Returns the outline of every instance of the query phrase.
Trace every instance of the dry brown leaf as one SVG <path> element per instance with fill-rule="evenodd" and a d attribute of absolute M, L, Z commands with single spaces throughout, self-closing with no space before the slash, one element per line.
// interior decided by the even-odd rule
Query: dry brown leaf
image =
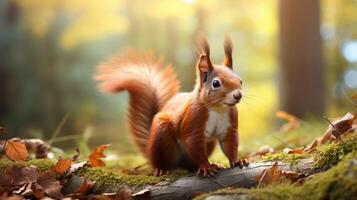
<path fill-rule="evenodd" d="M 345 133 L 350 129 L 352 128 L 352 124 L 355 117 L 353 114 L 349 113 L 348 113 L 340 119 L 332 123 L 331 131 L 332 135 L 333 135 L 338 139 Z"/>
<path fill-rule="evenodd" d="M 9 159 L 13 161 L 22 161 L 27 159 L 28 153 L 28 152 L 26 148 L 25 144 L 24 144 L 20 142 L 12 141 L 11 140 L 7 142 L 6 149 L 6 154 Z"/>
<path fill-rule="evenodd" d="M 39 185 L 38 184 L 34 184 L 32 188 L 33 194 L 33 196 L 37 199 L 42 199 L 46 197 L 45 192 L 41 189 L 43 188 L 35 187 Z"/>
<path fill-rule="evenodd" d="M 149 198 L 151 192 L 150 190 L 146 188 L 147 189 L 144 189 L 133 194 L 132 195 L 133 198 L 144 199 L 148 199 L 148 196 Z"/>
<path fill-rule="evenodd" d="M 131 199 L 132 195 L 133 195 L 133 191 L 126 186 L 124 186 L 124 188 L 119 191 L 116 196 L 117 197 L 119 198 L 117 199 L 127 200 Z"/>
<path fill-rule="evenodd" d="M 356 117 L 357 116 L 350 113 L 348 113 L 344 115 L 344 116 L 337 120 L 330 124 L 332 124 L 327 129 L 323 135 L 317 138 L 309 145 L 305 148 L 305 151 L 309 152 L 320 146 L 325 143 L 331 141 L 338 139 L 344 134 L 354 130 L 353 129 L 352 124 Z"/>
<path fill-rule="evenodd" d="M 21 187 L 17 188 L 14 190 L 13 191 L 14 194 L 20 195 L 28 198 L 29 197 L 33 195 L 33 192 L 31 188 L 32 186 L 32 182 L 27 182 L 27 183 L 22 185 Z"/>
<path fill-rule="evenodd" d="M 1 197 L 0 195 L 0 199 L 3 200 L 3 199 L 6 200 L 23 200 L 24 198 L 23 197 L 18 195 L 14 195 L 8 196 L 2 195 Z"/>
<path fill-rule="evenodd" d="M 276 117 L 277 117 L 283 120 L 287 121 L 287 123 L 281 126 L 279 132 L 283 134 L 285 134 L 291 131 L 300 127 L 300 122 L 298 118 L 296 117 L 295 116 L 283 111 L 280 111 L 276 112 Z"/>
<path fill-rule="evenodd" d="M 56 172 L 58 174 L 65 174 L 68 170 L 69 172 L 69 170 L 71 166 L 73 161 L 70 159 L 65 159 L 59 158 L 59 159 L 54 167 L 52 168 L 54 172 Z"/>
<path fill-rule="evenodd" d="M 11 188 L 12 186 L 11 182 L 12 178 L 9 174 L 1 173 L 0 174 L 0 188 Z"/>
<path fill-rule="evenodd" d="M 62 186 L 61 186 L 59 181 L 56 178 L 56 173 L 53 171 L 47 171 L 43 173 L 42 173 L 37 180 L 38 188 L 42 189 L 47 196 L 57 199 L 61 199 L 63 196 L 61 192 Z"/>
<path fill-rule="evenodd" d="M 265 155 L 269 153 L 273 153 L 274 152 L 274 148 L 270 147 L 272 146 L 267 145 L 263 145 L 263 146 L 259 148 L 257 152 L 254 154 L 261 156 Z"/>
<path fill-rule="evenodd" d="M 85 177 L 84 178 L 83 182 L 80 186 L 75 193 L 83 196 L 84 195 L 94 187 L 94 183 L 90 181 Z"/>
<path fill-rule="evenodd" d="M 87 161 L 82 161 L 84 162 L 76 163 L 72 164 L 69 170 L 69 173 L 73 173 L 85 166 L 87 165 Z"/>
<path fill-rule="evenodd" d="M 307 176 L 307 175 L 302 173 L 298 173 L 294 171 L 283 171 L 282 174 L 283 172 L 283 176 L 284 176 L 288 179 L 292 181 L 290 182 L 295 182 L 302 178 L 308 177 Z"/>
<path fill-rule="evenodd" d="M 257 179 L 258 179 L 258 187 L 275 183 L 279 182 L 283 176 L 282 177 L 282 172 L 279 167 L 278 164 L 278 162 L 275 162 L 273 166 L 271 168 L 263 170 L 261 174 Z"/>
<path fill-rule="evenodd" d="M 39 175 L 38 170 L 37 168 L 32 166 L 26 167 L 21 167 L 14 165 L 12 165 L 5 170 L 4 174 L 9 175 L 11 178 L 11 182 L 13 186 L 21 186 L 27 183 L 32 182 L 36 182 L 37 179 Z"/>
<path fill-rule="evenodd" d="M 103 151 L 109 147 L 109 144 L 104 144 L 106 145 L 101 145 L 92 151 L 92 152 L 89 157 L 89 165 L 93 167 L 100 167 L 105 166 L 105 164 L 102 159 L 103 158 L 106 156 L 103 153 Z"/>
<path fill-rule="evenodd" d="M 302 148 L 293 149 L 289 148 L 285 148 L 283 151 L 284 153 L 289 154 L 301 154 L 305 153 L 305 147 L 300 147 Z"/>

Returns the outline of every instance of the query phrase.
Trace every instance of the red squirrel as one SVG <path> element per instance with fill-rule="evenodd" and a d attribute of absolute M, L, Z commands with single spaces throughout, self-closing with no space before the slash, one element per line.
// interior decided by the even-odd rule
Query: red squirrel
<path fill-rule="evenodd" d="M 223 152 L 228 159 L 231 167 L 238 166 L 242 167 L 242 160 L 237 160 L 238 138 L 238 112 L 236 106 L 240 101 L 242 97 L 241 89 L 243 80 L 233 72 L 232 49 L 232 40 L 227 36 L 224 42 L 225 59 L 221 65 L 212 64 L 210 57 L 210 48 L 206 39 L 201 38 L 198 45 L 199 51 L 199 56 L 196 67 L 197 71 L 196 83 L 193 91 L 178 93 L 180 85 L 171 66 L 162 67 L 162 62 L 151 57 L 153 56 L 129 54 L 122 56 L 115 56 L 99 66 L 98 71 L 95 77 L 100 83 L 99 87 L 102 91 L 112 93 L 126 91 L 130 94 L 129 122 L 133 138 L 140 151 L 147 157 L 157 176 L 163 175 L 170 170 L 177 168 L 182 168 L 192 170 L 198 170 L 198 174 L 203 176 L 212 175 L 221 167 L 209 162 L 208 157 L 213 153 L 217 139 Z"/>

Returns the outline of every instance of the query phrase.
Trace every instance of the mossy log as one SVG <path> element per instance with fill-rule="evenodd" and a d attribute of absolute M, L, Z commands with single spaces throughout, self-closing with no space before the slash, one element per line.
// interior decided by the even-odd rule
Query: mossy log
<path fill-rule="evenodd" d="M 337 164 L 348 154 L 352 154 L 355 159 L 357 147 L 357 136 L 354 134 L 347 138 L 342 142 L 327 144 L 317 148 L 315 152 L 311 154 L 298 154 L 298 155 L 279 153 L 268 155 L 262 159 L 270 160 L 266 162 L 252 163 L 247 167 L 241 169 L 238 167 L 219 171 L 214 177 L 206 177 L 206 178 L 194 176 L 190 177 L 183 177 L 171 182 L 161 182 L 153 186 L 148 187 L 134 195 L 132 199 L 191 199 L 197 195 L 225 188 L 250 188 L 258 186 L 258 177 L 262 174 L 263 170 L 271 168 L 273 165 L 275 160 L 281 160 L 278 162 L 280 170 L 287 171 L 292 171 L 309 175 L 328 170 L 331 167 Z"/>
<path fill-rule="evenodd" d="M 224 189 L 200 195 L 194 199 L 196 200 L 273 200 L 287 199 L 294 200 L 304 199 L 308 200 L 325 199 L 356 199 L 357 193 L 357 150 L 348 155 L 339 163 L 323 173 L 318 173 L 312 177 L 310 177 L 302 184 L 292 184 L 284 183 L 271 185 L 266 187 L 252 188 L 253 189 L 237 188 Z"/>
<path fill-rule="evenodd" d="M 257 177 L 259 177 L 264 170 L 272 167 L 275 162 L 262 162 L 260 163 L 252 163 L 247 167 L 242 168 L 237 167 L 230 169 L 221 170 L 213 177 L 197 177 L 199 176 L 185 177 L 181 178 L 173 182 L 162 182 L 156 185 L 147 188 L 133 195 L 133 199 L 191 199 L 196 195 L 224 188 L 231 187 L 249 188 L 257 186 L 258 182 Z M 290 164 L 278 161 L 280 169 L 284 171 L 293 171 L 301 173 L 312 174 L 321 170 L 314 167 L 314 160 L 311 158 L 307 158 L 296 162 L 295 164 Z"/>

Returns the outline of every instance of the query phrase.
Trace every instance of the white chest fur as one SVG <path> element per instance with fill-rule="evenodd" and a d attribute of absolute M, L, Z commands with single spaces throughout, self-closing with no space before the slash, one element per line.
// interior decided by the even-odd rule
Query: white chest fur
<path fill-rule="evenodd" d="M 205 127 L 205 135 L 206 139 L 212 139 L 216 138 L 221 139 L 225 136 L 227 131 L 230 126 L 230 122 L 229 111 L 227 110 L 218 110 L 210 109 L 209 112 L 208 120 Z"/>

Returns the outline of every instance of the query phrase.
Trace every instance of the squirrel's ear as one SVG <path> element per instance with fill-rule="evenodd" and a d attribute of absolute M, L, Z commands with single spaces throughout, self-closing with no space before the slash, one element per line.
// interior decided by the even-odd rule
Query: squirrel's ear
<path fill-rule="evenodd" d="M 208 56 L 204 55 L 201 55 L 198 61 L 197 66 L 198 68 L 201 73 L 207 73 L 213 70 L 213 68 L 210 60 Z"/>
<path fill-rule="evenodd" d="M 231 38 L 228 34 L 225 38 L 224 42 L 224 46 L 225 58 L 223 64 L 228 67 L 232 69 L 233 65 L 232 54 L 233 47 Z"/>

